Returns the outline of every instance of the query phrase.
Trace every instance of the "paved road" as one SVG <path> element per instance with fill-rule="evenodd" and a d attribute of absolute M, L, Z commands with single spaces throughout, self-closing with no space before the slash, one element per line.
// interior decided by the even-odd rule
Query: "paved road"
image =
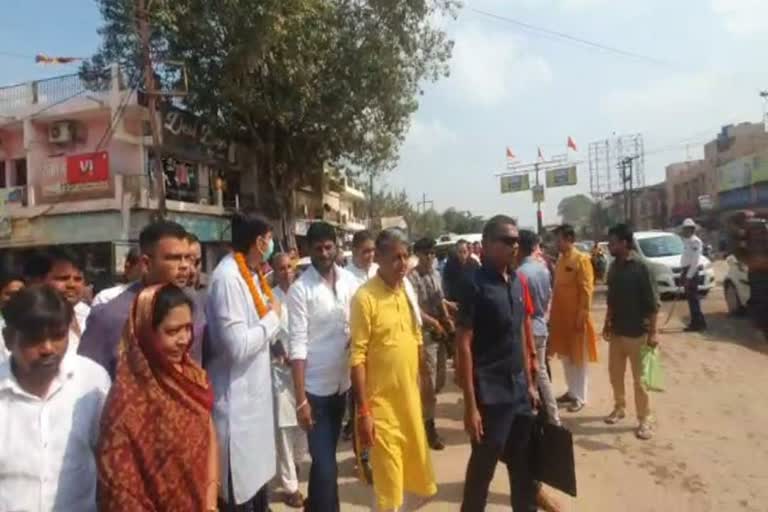
<path fill-rule="evenodd" d="M 591 369 L 590 405 L 576 415 L 565 413 L 564 420 L 574 433 L 580 496 L 576 499 L 560 496 L 564 511 L 593 512 L 715 512 L 768 512 L 768 398 L 768 345 L 751 329 L 746 320 L 727 318 L 721 289 L 715 289 L 703 304 L 712 328 L 704 336 L 681 333 L 687 309 L 685 302 L 677 303 L 662 338 L 665 369 L 667 374 L 667 392 L 652 395 L 654 409 L 658 418 L 657 436 L 650 442 L 641 442 L 633 436 L 634 420 L 615 426 L 607 426 L 601 421 L 612 405 L 607 370 L 607 345 L 601 345 L 601 361 Z M 460 395 L 454 386 L 439 397 L 439 429 L 449 445 L 445 451 L 432 454 L 439 485 L 439 494 L 423 511 L 458 511 L 469 449 L 463 429 Z M 366 511 L 371 500 L 368 490 L 355 480 L 352 455 L 347 445 L 340 446 L 342 511 Z M 501 466 L 493 482 L 487 511 L 509 510 L 506 473 Z M 595 297 L 594 316 L 597 325 L 601 327 L 605 310 L 604 296 Z M 557 392 L 564 390 L 560 362 L 554 361 L 553 369 Z M 664 303 L 663 322 L 674 303 Z M 291 510 L 276 504 L 274 511 Z"/>

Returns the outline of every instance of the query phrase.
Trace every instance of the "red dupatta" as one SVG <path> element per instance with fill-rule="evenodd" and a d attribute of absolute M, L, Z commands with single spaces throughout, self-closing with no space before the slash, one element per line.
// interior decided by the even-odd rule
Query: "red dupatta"
<path fill-rule="evenodd" d="M 180 365 L 173 365 L 160 351 L 152 323 L 155 300 L 161 285 L 143 289 L 136 298 L 124 330 L 115 380 L 106 402 L 102 418 L 97 460 L 99 471 L 97 502 L 101 511 L 133 510 L 152 511 L 189 510 L 199 511 L 215 510 L 219 475 L 216 435 L 211 416 L 214 394 L 206 372 L 186 353 Z"/>

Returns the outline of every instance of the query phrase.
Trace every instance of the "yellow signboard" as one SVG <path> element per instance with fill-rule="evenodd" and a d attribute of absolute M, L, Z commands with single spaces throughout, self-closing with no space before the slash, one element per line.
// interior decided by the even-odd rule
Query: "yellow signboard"
<path fill-rule="evenodd" d="M 500 181 L 501 189 L 501 193 L 504 194 L 524 191 L 530 189 L 530 182 L 528 174 L 520 174 L 514 175 L 502 176 Z"/>
<path fill-rule="evenodd" d="M 572 166 L 554 169 L 546 171 L 546 185 L 548 188 L 555 187 L 577 185 L 577 169 L 575 165 Z"/>

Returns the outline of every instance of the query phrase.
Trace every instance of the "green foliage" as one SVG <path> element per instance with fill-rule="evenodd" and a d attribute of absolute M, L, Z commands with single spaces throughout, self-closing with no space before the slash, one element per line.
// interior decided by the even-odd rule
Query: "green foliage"
<path fill-rule="evenodd" d="M 411 236 L 414 240 L 425 237 L 436 239 L 439 236 L 445 232 L 443 216 L 433 209 L 431 209 L 415 215 L 412 222 L 411 229 Z"/>
<path fill-rule="evenodd" d="M 575 226 L 583 226 L 589 223 L 591 214 L 593 209 L 593 202 L 588 196 L 581 194 L 567 197 L 561 200 L 558 206 L 558 213 L 562 218 L 563 223 L 571 224 Z"/>
<path fill-rule="evenodd" d="M 454 208 L 449 208 L 442 214 L 445 232 L 459 234 L 478 233 L 482 232 L 483 227 L 485 223 L 485 219 L 479 216 L 473 215 L 468 211 L 459 211 Z"/>
<path fill-rule="evenodd" d="M 292 212 L 292 189 L 321 170 L 325 162 L 368 172 L 382 172 L 394 164 L 424 81 L 431 81 L 447 74 L 452 45 L 445 33 L 430 22 L 435 15 L 455 15 L 457 0 L 176 0 L 152 3 L 152 51 L 154 62 L 175 61 L 185 64 L 189 77 L 189 94 L 182 99 L 185 106 L 206 120 L 220 135 L 245 144 L 267 190 L 259 199 L 284 218 Z M 138 44 L 135 32 L 135 13 L 130 0 L 98 0 L 105 23 L 100 31 L 103 46 L 91 61 L 82 65 L 83 76 L 111 62 L 118 61 L 138 76 Z M 159 80 L 170 89 L 179 75 L 170 67 L 156 66 Z"/>

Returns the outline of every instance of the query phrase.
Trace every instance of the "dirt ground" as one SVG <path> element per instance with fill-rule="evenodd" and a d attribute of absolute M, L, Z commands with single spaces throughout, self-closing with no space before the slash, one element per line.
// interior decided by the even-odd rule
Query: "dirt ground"
<path fill-rule="evenodd" d="M 673 306 L 671 321 L 664 328 L 661 340 L 666 378 L 666 392 L 652 394 L 652 406 L 658 421 L 656 436 L 652 441 L 638 441 L 634 435 L 635 420 L 630 416 L 621 424 L 609 427 L 601 420 L 613 408 L 607 369 L 607 344 L 601 343 L 600 362 L 590 368 L 590 394 L 588 406 L 578 414 L 563 413 L 564 423 L 574 432 L 579 496 L 575 499 L 558 494 L 563 510 L 569 512 L 764 512 L 768 511 L 768 346 L 750 327 L 746 320 L 727 317 L 721 288 L 717 287 L 706 300 L 703 307 L 708 316 L 710 329 L 705 335 L 681 333 L 688 307 L 684 301 L 664 304 L 660 322 L 664 322 Z M 432 453 L 439 491 L 434 500 L 421 510 L 430 511 L 459 510 L 469 446 L 463 429 L 461 397 L 457 389 L 452 386 L 439 397 L 438 426 L 447 444 L 446 451 Z M 342 443 L 339 450 L 341 511 L 367 511 L 372 500 L 370 491 L 354 478 L 354 462 L 348 443 Z M 492 485 L 487 511 L 510 510 L 506 472 L 500 465 Z M 605 310 L 604 295 L 596 294 L 593 311 L 596 326 L 602 326 Z M 561 364 L 553 360 L 553 375 L 558 396 L 564 389 Z M 631 405 L 631 375 L 627 374 L 628 401 Z M 273 504 L 274 512 L 291 510 L 279 504 Z M 307 465 L 302 468 L 302 477 L 307 473 Z"/>

